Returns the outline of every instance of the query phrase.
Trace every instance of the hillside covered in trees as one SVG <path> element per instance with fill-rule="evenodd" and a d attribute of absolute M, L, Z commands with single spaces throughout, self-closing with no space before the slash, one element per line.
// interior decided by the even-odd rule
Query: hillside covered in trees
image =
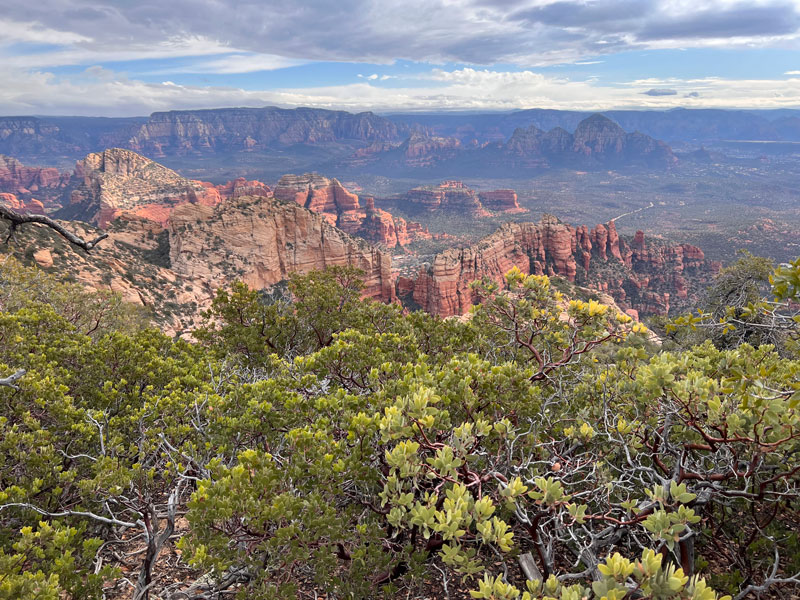
<path fill-rule="evenodd" d="M 0 264 L 0 600 L 16 599 L 431 598 L 535 599 L 630 598 L 714 600 L 723 596 L 789 598 L 797 594 L 800 577 L 800 356 L 795 308 L 800 290 L 800 262 L 777 269 L 763 297 L 764 264 L 750 257 L 723 271 L 700 312 L 664 325 L 663 342 L 628 316 L 590 298 L 570 299 L 547 277 L 508 272 L 505 290 L 490 282 L 475 286 L 481 302 L 467 319 L 446 319 L 360 298 L 363 275 L 349 266 L 290 277 L 286 286 L 266 295 L 239 284 L 219 292 L 193 342 L 171 339 L 148 325 L 147 315 L 111 294 L 92 293 L 7 257 Z"/>

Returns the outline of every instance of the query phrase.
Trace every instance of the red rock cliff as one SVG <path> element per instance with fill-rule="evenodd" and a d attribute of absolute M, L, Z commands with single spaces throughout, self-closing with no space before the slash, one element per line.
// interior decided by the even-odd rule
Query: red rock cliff
<path fill-rule="evenodd" d="M 666 314 L 677 304 L 683 306 L 693 299 L 699 287 L 709 281 L 719 270 L 719 263 L 706 261 L 701 249 L 688 245 L 670 245 L 660 241 L 648 243 L 642 232 L 638 232 L 629 246 L 619 238 L 614 222 L 597 226 L 590 231 L 586 226 L 574 228 L 560 222 L 554 217 L 546 216 L 538 223 L 507 223 L 496 232 L 472 247 L 448 250 L 436 256 L 433 263 L 422 268 L 413 284 L 413 300 L 425 310 L 443 316 L 459 315 L 467 311 L 475 299 L 469 288 L 470 282 L 486 277 L 502 284 L 504 274 L 514 265 L 526 273 L 556 275 L 610 294 L 622 308 L 636 311 L 640 314 Z M 404 281 L 403 291 L 407 293 L 410 285 Z"/>
<path fill-rule="evenodd" d="M 27 203 L 34 199 L 48 208 L 58 208 L 58 200 L 68 184 L 70 177 L 69 173 L 60 173 L 57 168 L 25 166 L 17 160 L 11 157 L 0 155 L 0 192 L 16 195 L 23 203 Z"/>
<path fill-rule="evenodd" d="M 70 204 L 58 215 L 63 218 L 83 220 L 104 227 L 115 218 L 123 213 L 136 215 L 165 225 L 172 207 L 187 203 L 216 204 L 220 199 L 219 193 L 212 187 L 206 187 L 200 182 L 189 180 L 161 165 L 129 150 L 114 148 L 98 153 L 93 153 L 77 163 L 73 177 L 78 186 L 71 193 Z"/>
<path fill-rule="evenodd" d="M 310 173 L 302 175 L 283 175 L 274 191 L 276 199 L 284 202 L 295 203 L 321 215 L 332 225 L 336 226 L 348 233 L 391 248 L 398 246 L 405 246 L 418 239 L 425 239 L 431 236 L 416 223 L 410 224 L 403 219 L 395 217 L 386 211 L 376 208 L 372 198 L 367 198 L 362 208 L 358 195 L 350 192 L 337 180 Z M 408 230 L 409 225 L 419 226 Z"/>
<path fill-rule="evenodd" d="M 295 204 L 282 203 L 270 198 L 245 197 L 230 201 L 218 207 L 188 204 L 174 208 L 168 224 L 171 268 L 180 275 L 216 288 L 240 278 L 256 289 L 268 287 L 284 279 L 292 272 L 303 273 L 336 265 L 352 265 L 364 270 L 366 285 L 365 296 L 389 302 L 395 299 L 391 270 L 391 256 L 359 239 L 350 236 L 329 224 L 323 216 L 315 214 Z"/>

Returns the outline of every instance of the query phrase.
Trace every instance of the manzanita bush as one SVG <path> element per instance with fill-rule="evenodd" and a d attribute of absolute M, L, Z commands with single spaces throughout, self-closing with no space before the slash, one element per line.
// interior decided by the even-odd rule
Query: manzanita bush
<path fill-rule="evenodd" d="M 362 283 L 356 270 L 341 267 L 290 279 L 284 293 L 264 296 L 240 284 L 218 294 L 196 343 L 171 340 L 131 318 L 112 296 L 70 306 L 20 289 L 35 272 L 7 262 L 0 272 L 0 378 L 24 368 L 25 376 L 0 388 L 0 599 L 67 598 L 385 598 L 466 597 L 500 600 L 635 598 L 713 600 L 723 597 L 786 597 L 796 592 L 800 574 L 800 460 L 800 361 L 791 346 L 724 345 L 711 335 L 690 347 L 662 350 L 647 328 L 604 304 L 564 298 L 546 277 L 510 271 L 502 284 L 479 282 L 474 291 L 480 302 L 467 320 L 445 320 L 359 299 Z M 798 332 L 791 301 L 796 301 L 799 264 L 784 266 L 774 274 L 774 295 L 749 309 L 779 320 L 786 340 Z M 62 283 L 41 278 L 40 287 L 69 294 Z M 682 325 L 704 331 L 701 314 Z M 723 327 L 742 326 L 735 310 Z"/>

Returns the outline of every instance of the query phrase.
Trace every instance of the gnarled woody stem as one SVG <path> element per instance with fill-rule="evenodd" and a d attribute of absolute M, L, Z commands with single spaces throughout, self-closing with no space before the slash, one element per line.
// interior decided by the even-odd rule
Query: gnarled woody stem
<path fill-rule="evenodd" d="M 98 243 L 108 237 L 107 233 L 102 234 L 93 240 L 87 241 L 77 236 L 62 226 L 61 224 L 47 216 L 43 215 L 16 212 L 8 207 L 0 206 L 0 218 L 9 222 L 10 224 L 8 235 L 5 241 L 7 243 L 12 237 L 19 225 L 30 223 L 36 223 L 44 225 L 52 229 L 72 244 L 83 249 L 88 252 L 92 250 Z"/>
<path fill-rule="evenodd" d="M 9 387 L 16 390 L 20 389 L 15 384 L 15 382 L 22 378 L 26 373 L 26 369 L 20 369 L 11 375 L 4 378 L 0 378 L 0 386 Z"/>

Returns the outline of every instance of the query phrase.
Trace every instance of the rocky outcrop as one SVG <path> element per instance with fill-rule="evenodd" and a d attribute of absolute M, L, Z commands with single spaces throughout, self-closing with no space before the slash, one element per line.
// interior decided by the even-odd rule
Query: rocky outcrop
<path fill-rule="evenodd" d="M 677 163 L 677 159 L 668 145 L 639 132 L 628 133 L 612 120 L 600 114 L 595 114 L 581 121 L 572 135 L 560 127 L 545 133 L 534 125 L 527 128 L 518 128 L 503 148 L 503 154 L 516 165 L 531 168 L 555 165 L 568 166 L 624 166 L 637 164 L 666 168 Z"/>
<path fill-rule="evenodd" d="M 335 225 L 348 233 L 355 233 L 367 215 L 360 205 L 358 196 L 345 189 L 337 179 L 332 179 L 313 173 L 308 173 L 303 175 L 284 175 L 278 183 L 274 191 L 275 198 L 285 202 L 292 202 L 314 212 L 322 214 L 331 225 Z"/>
<path fill-rule="evenodd" d="M 416 222 L 408 222 L 402 218 L 393 216 L 389 212 L 376 208 L 372 197 L 367 197 L 365 201 L 366 216 L 356 234 L 371 242 L 382 245 L 388 248 L 404 247 L 416 241 L 431 239 L 431 235 L 427 228 Z"/>
<path fill-rule="evenodd" d="M 28 203 L 34 199 L 44 206 L 58 208 L 57 202 L 70 180 L 70 174 L 61 172 L 57 168 L 24 166 L 20 161 L 8 156 L 0 155 L 0 192 L 12 194 L 24 202 Z"/>
<path fill-rule="evenodd" d="M 349 112 L 307 108 L 287 109 L 267 107 L 263 108 L 238 108 L 160 112 L 153 113 L 146 123 L 133 128 L 128 139 L 119 141 L 126 147 L 155 156 L 205 154 L 238 151 L 256 151 L 272 147 L 299 144 L 314 145 L 350 141 L 368 143 L 400 140 L 404 128 L 370 112 L 354 114 Z"/>
<path fill-rule="evenodd" d="M 292 272 L 304 273 L 334 265 L 351 265 L 365 270 L 365 296 L 388 302 L 395 300 L 390 254 L 329 225 L 323 217 L 294 204 L 283 203 L 271 198 L 248 196 L 234 198 L 217 207 L 194 204 L 179 205 L 170 213 L 166 226 L 130 213 L 122 213 L 105 231 L 109 236 L 89 254 L 74 251 L 64 239 L 45 227 L 21 227 L 10 250 L 21 260 L 34 261 L 43 268 L 69 273 L 71 278 L 91 288 L 119 292 L 126 301 L 148 307 L 156 323 L 169 335 L 184 334 L 201 324 L 201 312 L 209 307 L 218 289 L 241 279 L 260 290 L 285 279 Z M 87 239 L 96 237 L 101 231 L 85 222 L 67 223 L 69 229 Z"/>
<path fill-rule="evenodd" d="M 315 214 L 294 203 L 287 203 L 268 198 L 252 198 L 248 197 L 230 201 L 220 208 L 187 203 L 174 209 L 168 224 L 171 269 L 182 277 L 217 288 L 239 278 L 255 289 L 270 287 L 294 272 L 303 273 L 336 265 L 351 265 L 365 270 L 365 296 L 385 301 L 395 300 L 390 255 L 333 227 L 323 215 Z"/>
<path fill-rule="evenodd" d="M 477 195 L 483 207 L 493 212 L 516 213 L 528 211 L 519 206 L 516 191 L 509 189 L 498 190 L 481 192 Z"/>
<path fill-rule="evenodd" d="M 217 191 L 202 184 L 182 177 L 175 172 L 130 150 L 112 148 L 99 153 L 90 154 L 83 160 L 77 163 L 73 177 L 76 186 L 71 194 L 69 204 L 58 213 L 61 218 L 84 220 L 105 227 L 115 218 L 123 213 L 137 215 L 164 225 L 172 208 L 180 204 L 193 203 L 213 205 L 219 202 L 220 196 Z"/>
<path fill-rule="evenodd" d="M 514 265 L 526 273 L 547 274 L 561 274 L 574 281 L 577 266 L 572 253 L 571 237 L 575 233 L 567 226 L 559 223 L 555 218 L 547 217 L 539 223 L 506 223 L 498 231 L 471 247 L 448 250 L 436 256 L 432 264 L 421 269 L 414 285 L 413 300 L 427 312 L 443 316 L 462 315 L 477 301 L 469 285 L 474 281 L 485 277 L 499 282 Z"/>
<path fill-rule="evenodd" d="M 455 211 L 477 217 L 488 216 L 489 211 L 515 213 L 528 211 L 518 205 L 516 192 L 512 190 L 502 190 L 488 191 L 479 193 L 469 188 L 462 181 L 448 180 L 441 183 L 437 186 L 427 186 L 414 188 L 406 193 L 402 198 L 411 208 L 424 209 L 428 211 L 444 210 Z"/>
<path fill-rule="evenodd" d="M 39 201 L 35 199 L 28 200 L 26 201 L 18 198 L 16 195 L 7 193 L 0 193 L 0 204 L 19 212 L 34 214 L 47 214 L 44 205 Z"/>
<path fill-rule="evenodd" d="M 227 199 L 233 199 L 247 196 L 258 197 L 269 197 L 273 195 L 269 186 L 257 180 L 249 181 L 241 177 L 223 184 L 215 186 L 221 197 Z"/>
<path fill-rule="evenodd" d="M 613 221 L 590 230 L 585 226 L 574 228 L 560 222 L 554 217 L 545 215 L 539 223 L 508 223 L 474 246 L 448 250 L 436 256 L 432 263 L 422 268 L 413 283 L 412 300 L 426 311 L 443 316 L 463 315 L 477 299 L 469 288 L 474 281 L 485 277 L 502 284 L 504 274 L 514 266 L 526 273 L 557 275 L 579 284 L 610 294 L 622 309 L 638 315 L 667 314 L 673 308 L 687 306 L 700 290 L 720 269 L 719 263 L 707 261 L 701 249 L 687 244 L 671 245 L 660 241 L 646 242 L 643 232 L 637 232 L 630 245 L 619 238 Z M 410 284 L 404 281 L 403 290 L 398 289 L 398 295 L 409 295 Z"/>
<path fill-rule="evenodd" d="M 419 239 L 430 239 L 430 233 L 417 223 L 407 223 L 404 219 L 395 217 L 386 211 L 375 208 L 374 198 L 367 198 L 362 208 L 358 195 L 350 192 L 336 179 L 330 179 L 314 173 L 300 175 L 284 175 L 274 190 L 275 198 L 283 202 L 294 203 L 324 216 L 327 221 L 346 232 L 390 248 L 405 246 Z"/>

